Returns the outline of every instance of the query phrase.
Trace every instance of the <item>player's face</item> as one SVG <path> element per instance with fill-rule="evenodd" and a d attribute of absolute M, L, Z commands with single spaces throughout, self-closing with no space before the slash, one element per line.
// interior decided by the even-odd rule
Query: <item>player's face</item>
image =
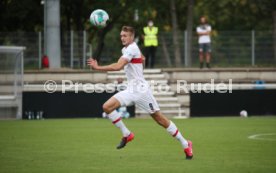
<path fill-rule="evenodd" d="M 121 39 L 123 45 L 126 46 L 132 43 L 133 41 L 133 34 L 130 32 L 121 31 L 120 35 Z"/>
<path fill-rule="evenodd" d="M 205 17 L 201 17 L 200 20 L 201 24 L 205 24 L 206 22 L 206 18 Z"/>

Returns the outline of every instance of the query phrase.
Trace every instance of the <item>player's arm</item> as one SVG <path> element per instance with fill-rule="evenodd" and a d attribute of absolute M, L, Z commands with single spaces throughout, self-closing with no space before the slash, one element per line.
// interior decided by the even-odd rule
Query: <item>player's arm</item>
<path fill-rule="evenodd" d="M 209 27 L 206 32 L 205 30 L 204 32 L 199 30 L 197 30 L 197 32 L 198 36 L 209 35 L 211 34 L 211 27 Z"/>
<path fill-rule="evenodd" d="M 141 56 L 143 63 L 143 67 L 145 67 L 145 63 L 146 59 L 144 55 L 142 53 Z"/>
<path fill-rule="evenodd" d="M 209 35 L 211 34 L 211 31 L 208 31 L 204 32 L 197 32 L 198 36 Z"/>
<path fill-rule="evenodd" d="M 118 71 L 122 69 L 123 69 L 123 68 L 128 62 L 127 60 L 121 57 L 118 61 L 117 63 L 109 64 L 111 65 L 102 66 L 98 65 L 98 64 L 97 60 L 91 58 L 87 60 L 87 64 L 91 67 L 96 70 L 103 71 Z"/>
<path fill-rule="evenodd" d="M 198 32 L 198 34 L 197 32 L 198 36 L 208 35 L 207 32 Z"/>

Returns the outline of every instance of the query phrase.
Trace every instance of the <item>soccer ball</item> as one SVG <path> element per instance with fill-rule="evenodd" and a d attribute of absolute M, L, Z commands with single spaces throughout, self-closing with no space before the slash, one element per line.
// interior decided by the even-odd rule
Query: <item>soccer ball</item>
<path fill-rule="evenodd" d="M 97 27 L 102 28 L 106 26 L 106 22 L 109 20 L 109 16 L 107 12 L 101 9 L 96 9 L 98 10 L 95 10 L 91 13 L 90 18 L 90 20 L 91 24 Z"/>
<path fill-rule="evenodd" d="M 248 117 L 248 114 L 246 110 L 242 110 L 240 113 L 241 118 L 242 117 L 246 117 L 244 118 Z"/>

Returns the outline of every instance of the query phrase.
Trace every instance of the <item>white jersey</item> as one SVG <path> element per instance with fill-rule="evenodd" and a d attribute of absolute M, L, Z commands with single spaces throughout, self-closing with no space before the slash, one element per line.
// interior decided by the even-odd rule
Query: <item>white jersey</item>
<path fill-rule="evenodd" d="M 129 63 L 125 65 L 124 70 L 126 74 L 128 82 L 128 86 L 126 90 L 118 92 L 114 96 L 120 103 L 121 106 L 127 106 L 135 104 L 141 109 L 151 114 L 156 112 L 160 110 L 159 106 L 156 100 L 153 95 L 153 94 L 149 85 L 144 78 L 143 73 L 143 63 L 141 51 L 135 42 L 132 43 L 122 49 L 122 58 L 126 59 Z"/>
<path fill-rule="evenodd" d="M 126 74 L 127 78 L 129 84 L 135 82 L 146 82 L 143 75 L 143 63 L 142 56 L 141 52 L 139 48 L 135 42 L 132 43 L 126 47 L 125 46 L 122 50 L 122 58 L 126 59 L 129 62 L 126 66 L 125 64 L 124 70 Z"/>
<path fill-rule="evenodd" d="M 211 30 L 211 26 L 207 24 L 203 25 L 201 25 L 197 27 L 197 33 L 208 32 L 212 31 Z M 201 35 L 200 37 L 199 35 L 198 43 L 211 43 L 211 40 L 210 35 Z"/>

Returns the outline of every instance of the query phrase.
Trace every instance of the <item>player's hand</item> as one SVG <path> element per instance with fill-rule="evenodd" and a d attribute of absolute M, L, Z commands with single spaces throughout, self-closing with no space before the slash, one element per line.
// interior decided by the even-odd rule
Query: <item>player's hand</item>
<path fill-rule="evenodd" d="M 98 63 L 96 59 L 90 58 L 87 60 L 87 65 L 93 68 L 93 69 L 97 69 L 98 65 Z"/>

